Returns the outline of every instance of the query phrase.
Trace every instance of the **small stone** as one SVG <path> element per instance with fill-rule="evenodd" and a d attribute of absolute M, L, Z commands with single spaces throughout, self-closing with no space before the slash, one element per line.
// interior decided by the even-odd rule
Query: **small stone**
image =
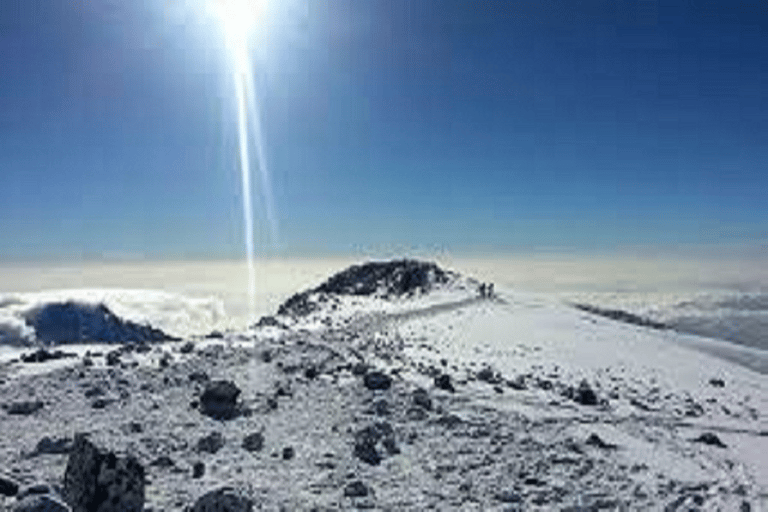
<path fill-rule="evenodd" d="M 503 491 L 494 495 L 495 499 L 503 503 L 519 503 L 523 501 L 522 496 L 513 491 Z"/>
<path fill-rule="evenodd" d="M 525 383 L 525 379 L 521 374 L 514 379 L 506 381 L 506 385 L 511 388 L 517 390 L 524 390 L 528 388 Z"/>
<path fill-rule="evenodd" d="M 264 443 L 264 437 L 262 433 L 258 432 L 247 435 L 243 440 L 242 447 L 247 451 L 252 452 L 256 452 L 262 450 Z"/>
<path fill-rule="evenodd" d="M 194 343 L 190 341 L 188 341 L 181 346 L 179 350 L 181 354 L 187 354 L 191 353 L 194 349 Z"/>
<path fill-rule="evenodd" d="M 356 480 L 347 484 L 344 489 L 344 496 L 352 498 L 359 497 L 366 497 L 369 493 L 369 489 L 361 480 Z"/>
<path fill-rule="evenodd" d="M 173 357 L 169 353 L 165 352 L 160 358 L 158 363 L 160 368 L 164 369 L 170 366 L 170 365 L 173 361 Z"/>
<path fill-rule="evenodd" d="M 18 493 L 19 489 L 19 483 L 13 479 L 0 473 L 0 495 L 9 496 L 14 496 Z"/>
<path fill-rule="evenodd" d="M 293 447 L 285 447 L 282 452 L 282 456 L 283 460 L 288 460 L 293 459 L 295 455 L 295 451 Z"/>
<path fill-rule="evenodd" d="M 91 398 L 97 396 L 103 396 L 107 393 L 102 386 L 98 385 L 90 386 L 84 393 L 85 398 Z"/>
<path fill-rule="evenodd" d="M 29 496 L 40 495 L 53 494 L 54 492 L 51 486 L 45 483 L 37 483 L 24 488 L 19 491 L 16 497 L 19 501 Z"/>
<path fill-rule="evenodd" d="M 164 455 L 156 458 L 149 464 L 152 466 L 166 468 L 175 466 L 175 462 L 169 457 Z"/>
<path fill-rule="evenodd" d="M 101 409 L 105 408 L 117 400 L 110 398 L 105 397 L 101 397 L 96 399 L 90 404 L 93 409 Z"/>
<path fill-rule="evenodd" d="M 433 405 L 430 397 L 427 391 L 421 388 L 414 390 L 412 395 L 412 399 L 414 404 L 426 410 L 432 410 Z"/>
<path fill-rule="evenodd" d="M 121 355 L 119 350 L 115 350 L 110 352 L 106 355 L 106 364 L 109 366 L 114 366 L 119 365 L 120 361 L 120 355 Z"/>
<path fill-rule="evenodd" d="M 598 404 L 597 396 L 590 386 L 586 380 L 582 380 L 575 394 L 574 400 L 579 404 L 592 406 Z"/>
<path fill-rule="evenodd" d="M 493 371 L 493 369 L 489 367 L 485 367 L 477 373 L 476 376 L 478 380 L 491 384 L 498 384 L 502 382 L 502 379 L 500 375 Z"/>
<path fill-rule="evenodd" d="M 71 438 L 59 438 L 53 439 L 47 436 L 45 436 L 37 443 L 34 454 L 66 454 L 71 450 L 73 441 Z"/>
<path fill-rule="evenodd" d="M 587 439 L 585 444 L 596 447 L 602 449 L 612 449 L 616 448 L 616 445 L 611 444 L 604 441 L 596 434 L 592 433 Z"/>
<path fill-rule="evenodd" d="M 205 471 L 205 465 L 202 461 L 198 461 L 193 464 L 192 471 L 192 478 L 196 478 L 194 479 L 200 478 L 204 475 Z"/>
<path fill-rule="evenodd" d="M 197 451 L 205 452 L 213 454 L 217 452 L 224 446 L 225 442 L 224 438 L 220 432 L 212 432 L 212 433 L 199 439 L 197 445 Z"/>
<path fill-rule="evenodd" d="M 34 413 L 43 408 L 44 405 L 42 401 L 24 401 L 20 402 L 15 402 L 10 404 L 6 404 L 4 407 L 7 413 L 11 415 L 29 415 Z"/>
<path fill-rule="evenodd" d="M 94 366 L 93 365 L 94 363 L 92 358 L 87 356 L 84 356 L 82 360 L 82 362 L 83 366 L 88 367 Z"/>
<path fill-rule="evenodd" d="M 314 380 L 317 376 L 318 375 L 318 371 L 316 367 L 314 366 L 310 366 L 305 369 L 304 374 L 305 377 L 310 380 Z"/>
<path fill-rule="evenodd" d="M 352 366 L 351 371 L 353 375 L 357 376 L 361 376 L 366 374 L 368 370 L 368 366 L 364 363 L 359 362 Z"/>
<path fill-rule="evenodd" d="M 719 378 L 713 378 L 709 380 L 709 384 L 713 386 L 714 387 L 719 387 L 721 388 L 725 386 L 725 383 L 723 379 Z"/>
<path fill-rule="evenodd" d="M 372 410 L 373 413 L 378 416 L 387 416 L 391 414 L 390 408 L 388 402 L 382 399 L 374 402 Z"/>
<path fill-rule="evenodd" d="M 135 345 L 135 349 L 134 347 L 135 352 L 140 353 L 146 353 L 150 351 L 151 351 L 151 346 L 148 344 L 143 342 Z"/>
<path fill-rule="evenodd" d="M 253 509 L 253 501 L 244 494 L 230 487 L 224 487 L 209 492 L 200 497 L 191 508 L 185 509 L 185 512 L 251 512 Z"/>
<path fill-rule="evenodd" d="M 452 383 L 451 377 L 447 374 L 442 374 L 434 378 L 435 387 L 448 391 L 452 393 L 456 391 Z"/>
<path fill-rule="evenodd" d="M 719 437 L 712 433 L 703 433 L 697 438 L 692 440 L 695 442 L 698 442 L 709 445 L 716 446 L 722 448 L 728 447 L 719 439 Z"/>
<path fill-rule="evenodd" d="M 141 433 L 144 431 L 143 427 L 140 423 L 133 421 L 135 422 L 130 422 L 127 427 L 128 431 L 131 433 Z"/>
<path fill-rule="evenodd" d="M 364 384 L 367 389 L 374 390 L 386 390 L 390 388 L 392 383 L 392 378 L 382 372 L 378 371 L 374 371 L 365 374 L 364 379 Z"/>
<path fill-rule="evenodd" d="M 12 510 L 15 512 L 72 512 L 72 509 L 68 506 L 52 496 L 48 495 L 33 495 L 25 498 L 18 502 Z"/>

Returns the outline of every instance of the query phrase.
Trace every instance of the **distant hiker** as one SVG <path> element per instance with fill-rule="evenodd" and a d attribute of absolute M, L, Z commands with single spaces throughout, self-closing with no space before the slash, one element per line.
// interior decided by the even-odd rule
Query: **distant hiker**
<path fill-rule="evenodd" d="M 479 289 L 481 298 L 485 298 L 486 294 L 486 287 L 485 283 L 481 283 Z"/>

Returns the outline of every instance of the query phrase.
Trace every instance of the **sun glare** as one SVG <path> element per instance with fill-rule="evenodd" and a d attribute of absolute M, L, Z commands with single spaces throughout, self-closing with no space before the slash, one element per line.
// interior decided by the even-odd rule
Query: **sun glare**
<path fill-rule="evenodd" d="M 230 49 L 240 51 L 247 46 L 251 34 L 257 31 L 259 23 L 263 21 L 265 6 L 263 0 L 219 0 L 214 3 L 214 13 L 221 23 L 228 45 Z"/>

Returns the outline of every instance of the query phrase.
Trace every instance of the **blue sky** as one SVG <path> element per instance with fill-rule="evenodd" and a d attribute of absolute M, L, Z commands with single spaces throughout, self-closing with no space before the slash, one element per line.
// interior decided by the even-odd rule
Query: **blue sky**
<path fill-rule="evenodd" d="M 685 2 L 533 0 L 515 1 L 311 1 L 292 0 L 267 6 L 252 49 L 263 134 L 279 227 L 278 245 L 270 246 L 259 214 L 256 237 L 262 252 L 287 255 L 435 249 L 454 252 L 607 251 L 637 247 L 764 246 L 768 231 L 768 125 L 768 12 L 760 2 L 690 1 Z M 200 6 L 180 0 L 8 0 L 0 3 L 0 228 L 0 259 L 237 257 L 243 250 L 243 222 L 232 80 L 222 39 L 213 21 L 200 15 Z"/>

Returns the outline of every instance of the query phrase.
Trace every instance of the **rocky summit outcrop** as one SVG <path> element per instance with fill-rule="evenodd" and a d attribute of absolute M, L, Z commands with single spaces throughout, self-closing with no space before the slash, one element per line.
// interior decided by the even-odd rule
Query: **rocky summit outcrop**
<path fill-rule="evenodd" d="M 434 263 L 405 259 L 382 262 L 371 262 L 352 266 L 345 270 L 334 275 L 316 288 L 294 295 L 279 307 L 277 315 L 298 316 L 305 316 L 316 310 L 319 306 L 309 298 L 316 294 L 335 295 L 371 296 L 386 298 L 423 294 L 448 283 L 458 275 L 444 270 Z"/>
<path fill-rule="evenodd" d="M 41 307 L 32 310 L 26 315 L 25 323 L 35 329 L 35 336 L 38 341 L 46 344 L 75 343 L 89 341 L 98 341 L 114 343 L 129 342 L 149 342 L 168 341 L 176 339 L 159 330 L 147 325 L 142 325 L 119 318 L 103 304 L 83 304 L 72 301 L 58 303 L 48 303 Z"/>
<path fill-rule="evenodd" d="M 64 498 L 74 512 L 142 512 L 144 507 L 145 493 L 145 469 L 132 455 L 121 455 L 93 441 L 86 434 L 77 434 L 67 464 L 64 477 Z"/>

